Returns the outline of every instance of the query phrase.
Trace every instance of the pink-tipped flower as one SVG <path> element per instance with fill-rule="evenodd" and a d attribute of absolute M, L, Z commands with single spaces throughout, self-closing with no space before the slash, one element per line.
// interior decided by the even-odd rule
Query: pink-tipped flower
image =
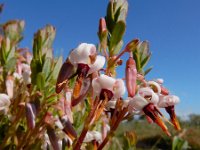
<path fill-rule="evenodd" d="M 1 93 L 0 94 L 0 113 L 6 114 L 8 111 L 10 104 L 10 99 L 8 95 Z"/>
<path fill-rule="evenodd" d="M 94 79 L 93 78 L 92 85 L 94 93 L 96 96 L 100 96 L 100 99 L 103 100 L 105 99 L 105 94 L 106 94 L 108 99 L 111 100 L 112 98 L 116 98 L 117 99 L 121 97 L 125 92 L 125 87 L 124 83 L 122 79 L 117 79 L 110 77 L 106 75 L 101 74 L 100 76 Z"/>
<path fill-rule="evenodd" d="M 79 80 L 81 80 L 85 79 L 88 75 L 93 73 L 103 68 L 103 67 L 105 63 L 105 57 L 98 55 L 97 54 L 95 45 L 91 44 L 83 43 L 81 43 L 78 47 L 72 50 L 67 60 L 63 65 L 58 76 L 56 87 L 56 92 L 59 93 L 63 89 L 66 84 L 68 79 L 77 75 L 78 75 L 78 78 L 76 79 L 82 78 Z M 74 69 L 76 69 L 75 73 L 73 73 Z M 81 85 L 77 86 L 77 87 L 81 88 Z"/>
<path fill-rule="evenodd" d="M 150 87 L 143 87 L 145 88 L 141 88 L 138 90 L 138 94 L 150 102 L 156 105 L 158 103 L 159 99 L 158 93 L 157 95 Z"/>
<path fill-rule="evenodd" d="M 130 56 L 126 63 L 126 85 L 128 93 L 129 98 L 130 97 L 134 97 L 136 90 L 136 86 L 137 86 L 136 82 L 137 76 L 137 71 L 135 62 L 133 58 L 131 57 Z"/>
<path fill-rule="evenodd" d="M 91 44 L 83 43 L 81 43 L 78 47 L 71 51 L 70 55 L 69 56 L 69 60 L 73 65 L 77 67 L 77 71 L 78 75 L 83 74 L 81 75 L 86 76 L 96 71 L 100 70 L 104 66 L 105 62 L 105 57 L 98 55 L 97 54 L 95 45 Z"/>
<path fill-rule="evenodd" d="M 175 128 L 175 129 L 180 130 L 181 130 L 181 128 L 175 113 L 175 110 L 174 105 L 175 105 L 180 102 L 180 101 L 179 97 L 178 97 L 174 95 L 168 95 L 166 96 L 161 96 L 159 101 L 158 106 L 162 108 L 166 108 L 165 109 L 170 116 L 170 118 Z"/>
<path fill-rule="evenodd" d="M 150 103 L 144 107 L 143 110 L 143 111 L 145 114 L 146 115 L 150 118 L 151 118 L 151 120 L 161 127 L 164 132 L 169 136 L 171 135 L 169 132 L 167 127 L 159 116 L 159 115 L 162 116 L 162 114 L 154 104 Z"/>
<path fill-rule="evenodd" d="M 160 116 L 162 116 L 161 112 L 160 112 L 154 104 L 150 102 L 148 102 L 148 100 L 143 97 L 138 93 L 134 96 L 134 97 L 129 99 L 129 103 L 128 108 L 130 113 L 133 112 L 133 113 L 137 113 L 141 111 L 143 111 L 147 117 L 148 121 L 150 122 L 154 122 L 160 126 L 164 132 L 168 135 L 170 135 L 170 134 L 166 126 L 161 119 Z"/>

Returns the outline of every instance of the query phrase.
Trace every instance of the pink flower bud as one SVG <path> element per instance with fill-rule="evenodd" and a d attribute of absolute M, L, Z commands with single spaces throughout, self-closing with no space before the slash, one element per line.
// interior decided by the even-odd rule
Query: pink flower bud
<path fill-rule="evenodd" d="M 136 86 L 137 86 L 136 82 L 137 76 L 137 71 L 134 59 L 131 57 L 130 56 L 126 63 L 126 84 L 129 98 L 130 97 L 134 97 L 136 90 Z"/>
<path fill-rule="evenodd" d="M 105 18 L 100 18 L 99 23 L 99 31 L 100 35 L 101 33 L 106 31 L 107 30 Z"/>

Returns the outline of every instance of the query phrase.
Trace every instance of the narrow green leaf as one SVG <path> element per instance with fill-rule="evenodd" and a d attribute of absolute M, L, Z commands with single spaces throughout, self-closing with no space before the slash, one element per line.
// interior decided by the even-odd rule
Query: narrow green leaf
<path fill-rule="evenodd" d="M 57 61 L 54 67 L 52 74 L 53 79 L 55 79 L 56 80 L 58 76 L 60 69 L 62 65 L 63 59 L 64 58 L 60 56 Z"/>
<path fill-rule="evenodd" d="M 140 59 L 144 59 L 145 56 L 146 58 L 147 54 L 148 56 L 150 52 L 149 49 L 149 42 L 148 41 L 144 41 L 139 45 Z"/>
<path fill-rule="evenodd" d="M 16 63 L 16 59 L 17 58 L 13 57 L 9 59 L 5 65 L 6 70 L 9 71 L 14 71 Z"/>
<path fill-rule="evenodd" d="M 113 51 L 109 52 L 112 54 L 110 55 L 114 55 L 118 54 L 121 49 L 123 45 L 123 41 L 121 40 L 115 47 Z"/>
<path fill-rule="evenodd" d="M 144 75 L 147 75 L 153 68 L 153 66 L 149 68 L 144 71 Z"/>
<path fill-rule="evenodd" d="M 147 64 L 149 61 L 151 57 L 151 55 L 146 56 L 142 61 L 141 64 L 141 68 L 144 68 Z"/>
<path fill-rule="evenodd" d="M 45 78 L 43 73 L 42 72 L 38 74 L 37 77 L 37 86 L 39 90 L 44 90 L 45 84 Z"/>
<path fill-rule="evenodd" d="M 114 51 L 113 50 L 117 44 L 121 41 L 125 32 L 126 25 L 125 24 L 123 21 L 118 21 L 120 22 L 117 22 L 115 26 L 111 35 L 109 48 L 110 51 Z"/>
<path fill-rule="evenodd" d="M 12 47 L 11 48 L 7 56 L 7 60 L 9 60 L 14 57 L 15 57 L 15 47 L 14 46 Z"/>
<path fill-rule="evenodd" d="M 110 1 L 107 7 L 107 13 L 105 17 L 106 21 L 107 27 L 110 33 L 112 32 L 115 22 L 114 21 L 114 16 L 113 7 L 113 3 L 114 2 Z"/>
<path fill-rule="evenodd" d="M 137 50 L 133 52 L 133 56 L 136 63 L 136 67 L 138 72 L 142 71 L 141 70 L 141 64 L 139 54 Z"/>
<path fill-rule="evenodd" d="M 46 58 L 42 69 L 43 75 L 44 73 L 45 80 L 47 80 L 47 78 L 48 78 L 51 71 L 52 62 L 51 58 Z"/>
<path fill-rule="evenodd" d="M 35 59 L 34 58 L 31 62 L 31 73 L 32 71 L 31 76 L 31 80 L 32 84 L 34 84 L 35 86 L 36 82 L 37 74 L 42 71 L 42 65 L 39 60 Z"/>

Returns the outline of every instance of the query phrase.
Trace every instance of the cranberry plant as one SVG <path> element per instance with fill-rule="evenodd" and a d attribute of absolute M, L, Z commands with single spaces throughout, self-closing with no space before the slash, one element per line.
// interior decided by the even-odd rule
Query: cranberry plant
<path fill-rule="evenodd" d="M 128 2 L 125 0 L 111 0 L 108 4 L 106 16 L 100 18 L 98 31 L 99 43 L 95 45 L 87 43 L 81 43 L 71 51 L 64 63 L 62 57 L 54 58 L 52 45 L 56 34 L 56 30 L 53 26 L 48 25 L 36 32 L 34 36 L 32 49 L 23 48 L 19 47 L 19 43 L 23 38 L 24 21 L 18 20 L 9 21 L 1 25 L 0 36 L 0 142 L 0 149 L 52 149 L 56 150 L 65 149 L 72 149 L 76 150 L 83 149 L 109 149 L 118 126 L 134 119 L 135 115 L 144 115 L 149 123 L 155 123 L 169 136 L 171 136 L 170 132 L 165 124 L 166 122 L 177 130 L 180 130 L 180 126 L 177 120 L 174 107 L 179 101 L 178 97 L 170 94 L 169 90 L 163 86 L 163 79 L 158 79 L 146 80 L 146 75 L 150 72 L 152 68 L 146 68 L 151 56 L 148 42 L 135 39 L 124 45 L 123 38 L 126 28 L 126 18 L 128 10 Z M 131 142 L 135 140 L 131 132 L 126 132 L 124 137 L 127 139 L 125 143 L 119 143 L 120 149 L 126 149 L 136 146 Z M 119 78 L 120 72 L 115 71 L 126 61 L 126 66 L 124 71 L 125 77 Z M 169 120 L 161 113 L 160 109 L 164 109 L 170 116 Z M 128 58 L 125 60 L 120 59 L 126 52 Z"/>

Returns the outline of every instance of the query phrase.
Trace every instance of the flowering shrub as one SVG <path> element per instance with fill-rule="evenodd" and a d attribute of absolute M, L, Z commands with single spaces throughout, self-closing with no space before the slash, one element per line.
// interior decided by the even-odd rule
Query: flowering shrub
<path fill-rule="evenodd" d="M 168 90 L 163 86 L 163 79 L 157 79 L 148 81 L 144 78 L 152 68 L 145 69 L 150 59 L 151 55 L 148 42 L 137 39 L 133 39 L 123 48 L 123 37 L 126 27 L 126 17 L 128 8 L 128 4 L 126 0 L 111 0 L 108 5 L 106 17 L 100 19 L 98 32 L 99 42 L 98 46 L 86 43 L 82 43 L 72 50 L 62 65 L 62 57 L 54 58 L 52 46 L 56 31 L 54 27 L 49 25 L 37 31 L 34 36 L 32 51 L 19 47 L 19 43 L 23 37 L 24 21 L 16 20 L 9 21 L 1 26 L 0 43 L 0 144 L 0 149 L 52 149 L 56 150 L 63 149 L 96 149 L 101 150 L 109 144 L 119 124 L 132 120 L 134 115 L 145 115 L 149 123 L 156 123 L 170 137 L 170 133 L 164 122 L 165 120 L 176 128 L 174 129 L 181 130 L 175 114 L 174 105 L 179 102 L 179 97 L 170 94 Z M 124 60 L 119 59 L 126 53 L 130 55 L 126 60 L 125 78 L 116 78 L 117 74 L 116 69 L 121 66 Z M 170 121 L 159 111 L 163 107 L 170 116 Z M 126 133 L 126 138 L 131 138 L 131 133 Z M 127 92 L 127 97 L 124 96 Z M 133 145 L 129 144 L 130 148 Z"/>

